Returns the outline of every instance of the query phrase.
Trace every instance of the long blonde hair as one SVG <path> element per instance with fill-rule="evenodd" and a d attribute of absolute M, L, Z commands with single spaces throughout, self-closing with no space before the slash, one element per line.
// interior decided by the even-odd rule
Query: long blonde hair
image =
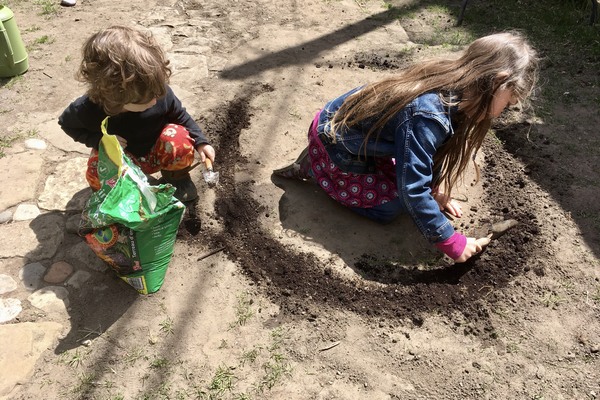
<path fill-rule="evenodd" d="M 124 105 L 130 103 L 142 104 L 164 95 L 171 72 L 165 53 L 151 35 L 125 26 L 114 26 L 98 32 L 91 36 L 85 43 L 82 49 L 82 59 L 77 76 L 79 80 L 88 84 L 87 94 L 92 101 L 102 106 L 105 112 L 110 116 L 121 112 Z"/>
<path fill-rule="evenodd" d="M 453 115 L 454 135 L 434 154 L 434 176 L 433 187 L 442 186 L 448 195 L 468 166 L 469 161 L 480 148 L 491 124 L 490 108 L 496 91 L 501 88 L 512 89 L 519 100 L 525 100 L 531 93 L 537 80 L 538 59 L 535 51 L 521 34 L 514 32 L 505 32 L 479 38 L 470 44 L 458 59 L 431 60 L 412 65 L 393 77 L 368 85 L 345 100 L 332 121 L 332 129 L 341 132 L 348 128 L 370 119 L 375 121 L 365 138 L 365 142 L 373 135 L 377 135 L 390 119 L 415 98 L 427 92 L 439 92 L 443 101 L 448 102 L 447 94 L 451 94 L 457 98 L 456 102 L 448 105 L 458 105 L 458 113 Z"/>

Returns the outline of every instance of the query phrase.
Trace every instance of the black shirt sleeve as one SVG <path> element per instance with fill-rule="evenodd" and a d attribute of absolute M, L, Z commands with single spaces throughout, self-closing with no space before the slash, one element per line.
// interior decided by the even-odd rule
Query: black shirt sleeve
<path fill-rule="evenodd" d="M 59 118 L 58 122 L 64 132 L 76 141 L 84 144 L 90 148 L 98 149 L 99 143 L 102 136 L 100 125 L 105 116 L 106 116 L 101 107 L 91 102 L 87 96 L 82 96 L 70 104 L 63 112 Z"/>
<path fill-rule="evenodd" d="M 167 86 L 167 101 L 169 102 L 168 107 L 168 119 L 170 123 L 174 123 L 185 127 L 188 131 L 190 135 L 194 140 L 194 148 L 201 144 L 205 144 L 209 143 L 207 138 L 199 126 L 189 114 L 183 106 L 181 102 L 173 92 L 171 88 Z"/>

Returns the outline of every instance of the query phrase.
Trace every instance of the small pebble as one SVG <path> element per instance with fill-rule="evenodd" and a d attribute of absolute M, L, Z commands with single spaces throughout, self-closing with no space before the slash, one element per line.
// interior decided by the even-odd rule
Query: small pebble
<path fill-rule="evenodd" d="M 32 139 L 27 139 L 24 144 L 27 149 L 40 150 L 44 150 L 48 147 L 47 146 L 44 140 L 38 139 L 30 138 Z"/>
<path fill-rule="evenodd" d="M 13 221 L 24 221 L 33 220 L 41 214 L 40 209 L 36 205 L 30 204 L 19 204 L 17 207 L 13 216 Z"/>
<path fill-rule="evenodd" d="M 11 211 L 7 210 L 6 210 L 0 213 L 0 224 L 8 222 L 12 220 L 12 216 L 13 214 Z"/>

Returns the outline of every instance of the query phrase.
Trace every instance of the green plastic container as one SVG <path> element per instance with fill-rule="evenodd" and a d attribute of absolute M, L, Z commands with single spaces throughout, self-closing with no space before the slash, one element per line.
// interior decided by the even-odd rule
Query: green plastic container
<path fill-rule="evenodd" d="M 6 6 L 0 4 L 0 78 L 13 77 L 24 73 L 29 69 L 28 57 L 25 46 L 23 42 L 18 28 L 15 21 L 13 12 Z"/>

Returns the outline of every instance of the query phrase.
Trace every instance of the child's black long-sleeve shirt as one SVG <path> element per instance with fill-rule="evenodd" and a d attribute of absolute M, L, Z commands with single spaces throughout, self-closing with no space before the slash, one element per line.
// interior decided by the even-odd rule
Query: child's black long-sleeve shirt
<path fill-rule="evenodd" d="M 154 106 L 142 112 L 124 112 L 110 117 L 108 123 L 108 133 L 120 136 L 127 140 L 126 150 L 135 156 L 142 157 L 147 155 L 158 139 L 164 127 L 170 123 L 178 124 L 186 128 L 194 141 L 194 147 L 204 143 L 209 143 L 206 137 L 198 125 L 187 112 L 169 86 L 166 95 L 158 99 Z M 88 147 L 98 149 L 99 143 L 102 136 L 101 123 L 107 115 L 99 104 L 91 102 L 87 95 L 83 95 L 68 106 L 59 118 L 59 124 L 64 131 L 77 142 L 83 143 Z"/>

